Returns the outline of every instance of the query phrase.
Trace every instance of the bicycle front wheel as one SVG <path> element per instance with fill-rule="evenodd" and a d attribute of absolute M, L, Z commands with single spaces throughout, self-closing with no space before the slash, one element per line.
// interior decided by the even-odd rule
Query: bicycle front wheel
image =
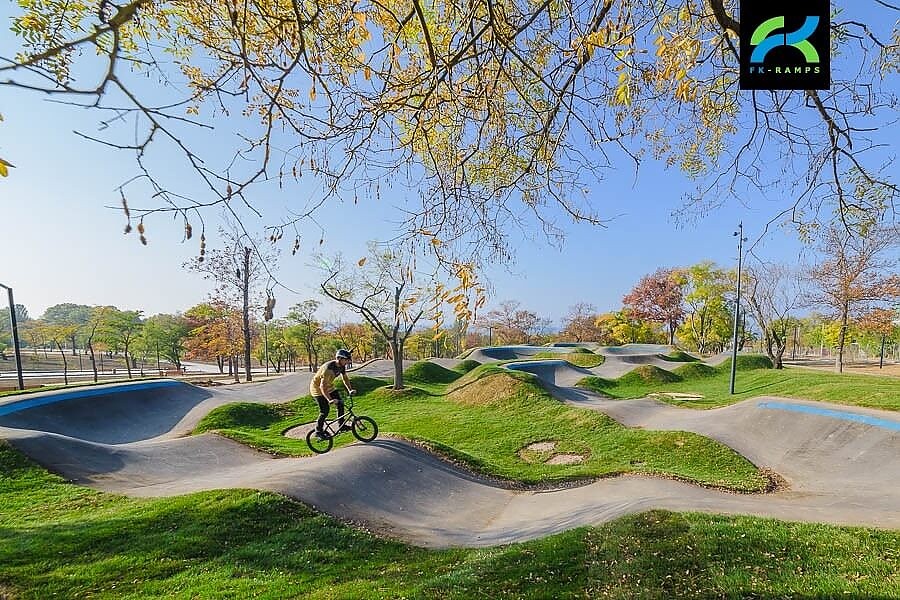
<path fill-rule="evenodd" d="M 377 437 L 378 431 L 377 425 L 373 419 L 367 416 L 359 416 L 354 418 L 352 425 L 352 432 L 355 438 L 363 442 L 371 442 Z"/>
<path fill-rule="evenodd" d="M 321 439 L 316 435 L 315 429 L 311 429 L 307 434 L 306 439 L 307 444 L 314 453 L 321 454 L 327 453 L 333 447 L 333 440 L 331 436 Z"/>

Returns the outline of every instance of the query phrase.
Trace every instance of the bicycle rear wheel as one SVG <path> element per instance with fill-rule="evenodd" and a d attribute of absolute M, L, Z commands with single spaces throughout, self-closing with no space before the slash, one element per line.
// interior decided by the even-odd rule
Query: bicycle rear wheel
<path fill-rule="evenodd" d="M 319 439 L 314 428 L 307 433 L 306 440 L 307 444 L 314 453 L 321 454 L 327 453 L 333 447 L 333 439 L 330 435 L 324 439 Z"/>
<path fill-rule="evenodd" d="M 367 416 L 359 416 L 354 418 L 352 425 L 352 433 L 359 441 L 366 442 L 371 442 L 377 437 L 378 431 L 377 425 L 373 419 Z"/>

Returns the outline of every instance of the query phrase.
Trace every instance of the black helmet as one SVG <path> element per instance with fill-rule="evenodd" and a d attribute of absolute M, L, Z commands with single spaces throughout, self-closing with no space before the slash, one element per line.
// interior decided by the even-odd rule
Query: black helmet
<path fill-rule="evenodd" d="M 344 349 L 340 349 L 336 351 L 335 356 L 336 359 L 341 359 L 351 360 L 351 354 L 349 350 Z"/>

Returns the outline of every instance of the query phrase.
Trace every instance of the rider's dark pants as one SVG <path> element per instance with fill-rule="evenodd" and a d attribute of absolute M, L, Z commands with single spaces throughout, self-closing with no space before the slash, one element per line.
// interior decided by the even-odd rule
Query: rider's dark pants
<path fill-rule="evenodd" d="M 317 422 L 316 431 L 323 431 L 325 422 L 330 410 L 329 401 L 323 396 L 316 396 L 314 397 L 318 404 L 320 412 Z M 339 394 L 335 389 L 330 393 L 330 397 L 336 401 L 337 410 L 339 419 L 338 424 L 339 426 L 343 426 L 344 422 L 344 404 Z"/>

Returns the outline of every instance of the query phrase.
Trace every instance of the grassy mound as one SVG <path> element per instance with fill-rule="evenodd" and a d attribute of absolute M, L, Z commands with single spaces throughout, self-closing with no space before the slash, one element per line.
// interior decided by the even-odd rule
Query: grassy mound
<path fill-rule="evenodd" d="M 641 365 L 619 378 L 618 383 L 622 385 L 646 384 L 651 383 L 670 383 L 680 381 L 682 378 L 678 375 L 654 365 Z"/>
<path fill-rule="evenodd" d="M 436 384 L 444 384 L 453 382 L 460 378 L 461 374 L 454 370 L 448 369 L 430 361 L 419 361 L 407 368 L 404 372 L 404 378 L 412 382 L 418 382 Z"/>
<path fill-rule="evenodd" d="M 572 350 L 572 353 L 581 354 L 596 354 L 591 350 L 587 348 L 581 347 L 579 347 Z"/>
<path fill-rule="evenodd" d="M 675 369 L 674 373 L 678 375 L 685 380 L 695 379 L 715 376 L 720 372 L 715 368 L 699 362 L 694 362 L 683 365 Z"/>
<path fill-rule="evenodd" d="M 196 432 L 203 432 L 215 430 L 223 430 L 241 426 L 248 426 L 260 428 L 266 428 L 282 419 L 284 411 L 278 406 L 253 403 L 235 403 L 226 405 L 206 415 L 196 427 Z"/>
<path fill-rule="evenodd" d="M 463 374 L 465 374 L 471 371 L 481 365 L 479 361 L 472 359 L 466 359 L 454 367 L 454 371 L 455 370 Z"/>
<path fill-rule="evenodd" d="M 680 350 L 676 350 L 668 354 L 657 354 L 657 358 L 658 357 L 663 360 L 675 362 L 693 362 L 701 360 L 687 353 Z"/>
<path fill-rule="evenodd" d="M 741 371 L 745 371 L 763 369 L 773 369 L 772 361 L 766 355 L 743 355 L 739 354 L 737 357 L 736 370 Z M 730 372 L 732 360 L 730 357 L 722 362 L 717 368 L 722 371 Z"/>
<path fill-rule="evenodd" d="M 534 359 L 543 360 L 547 359 L 556 360 L 564 360 L 573 365 L 585 368 L 592 368 L 601 365 L 605 360 L 604 355 L 598 355 L 586 349 L 579 349 L 585 352 L 574 351 L 567 353 L 563 353 L 543 352 L 532 355 L 529 359 Z"/>
<path fill-rule="evenodd" d="M 511 372 L 498 372 L 483 378 L 477 385 L 467 385 L 457 387 L 446 395 L 447 400 L 463 405 L 472 405 L 485 406 L 504 402 L 518 395 L 522 390 L 523 382 Z"/>

